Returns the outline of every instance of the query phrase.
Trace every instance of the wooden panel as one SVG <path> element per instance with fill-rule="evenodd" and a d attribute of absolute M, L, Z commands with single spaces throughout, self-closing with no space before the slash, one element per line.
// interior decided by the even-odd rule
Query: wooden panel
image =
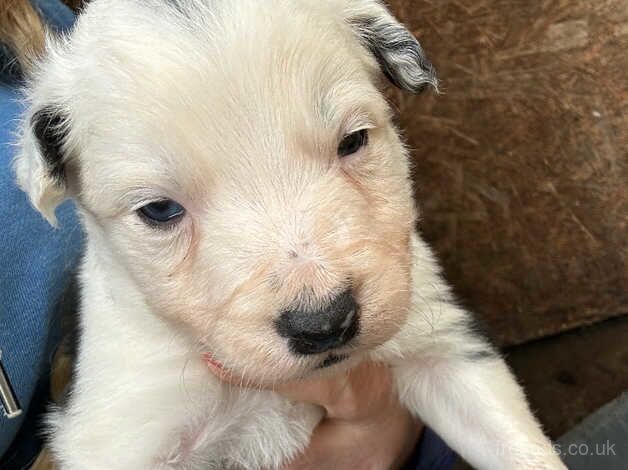
<path fill-rule="evenodd" d="M 628 0 L 569 0 L 538 1 L 520 0 L 444 0 L 432 1 L 390 0 L 391 8 L 418 36 L 440 75 L 443 95 L 412 97 L 392 91 L 413 153 L 417 196 L 422 208 L 421 230 L 436 248 L 460 297 L 481 315 L 502 343 L 510 344 L 553 333 L 610 316 L 628 313 L 628 196 L 626 188 L 628 180 Z"/>

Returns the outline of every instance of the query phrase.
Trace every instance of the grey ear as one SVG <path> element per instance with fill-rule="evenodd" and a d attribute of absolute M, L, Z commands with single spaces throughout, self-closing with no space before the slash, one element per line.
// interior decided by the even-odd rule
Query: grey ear
<path fill-rule="evenodd" d="M 426 57 L 420 44 L 408 30 L 393 17 L 383 5 L 376 1 L 363 2 L 361 6 L 348 21 L 365 47 L 373 54 L 385 76 L 397 87 L 415 93 L 421 92 L 429 85 L 438 91 L 438 81 L 433 66 Z"/>
<path fill-rule="evenodd" d="M 65 160 L 64 151 L 69 123 L 63 112 L 53 106 L 46 106 L 32 113 L 31 117 L 24 122 L 20 144 L 20 150 L 14 162 L 17 180 L 22 189 L 28 194 L 32 203 L 52 225 L 56 225 L 55 210 L 56 206 L 66 197 Z"/>

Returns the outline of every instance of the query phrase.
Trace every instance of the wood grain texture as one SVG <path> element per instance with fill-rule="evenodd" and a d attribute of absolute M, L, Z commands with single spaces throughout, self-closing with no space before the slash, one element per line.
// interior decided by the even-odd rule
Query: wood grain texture
<path fill-rule="evenodd" d="M 420 40 L 439 73 L 444 94 L 414 97 L 392 91 L 415 163 L 416 194 L 422 209 L 421 229 L 443 260 L 446 274 L 464 301 L 485 319 L 488 327 L 502 344 L 514 344 L 628 312 L 628 120 L 628 0 L 559 0 L 530 2 L 526 0 L 390 0 L 390 7 Z"/>

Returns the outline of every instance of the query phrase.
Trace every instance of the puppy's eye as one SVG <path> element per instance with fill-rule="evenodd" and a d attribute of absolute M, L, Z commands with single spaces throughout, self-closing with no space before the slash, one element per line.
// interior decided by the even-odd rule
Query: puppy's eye
<path fill-rule="evenodd" d="M 362 129 L 346 135 L 342 140 L 339 145 L 337 150 L 338 156 L 343 157 L 356 153 L 360 148 L 367 145 L 368 141 L 368 129 Z"/>
<path fill-rule="evenodd" d="M 162 200 L 154 201 L 138 209 L 138 212 L 143 219 L 153 225 L 170 224 L 175 222 L 185 214 L 185 208 L 175 201 L 168 199 L 164 199 Z"/>

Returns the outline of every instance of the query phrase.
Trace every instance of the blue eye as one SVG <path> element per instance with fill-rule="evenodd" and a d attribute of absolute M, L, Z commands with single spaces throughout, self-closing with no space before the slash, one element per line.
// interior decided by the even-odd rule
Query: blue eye
<path fill-rule="evenodd" d="M 138 212 L 143 219 L 149 223 L 155 225 L 166 224 L 170 224 L 175 222 L 185 214 L 185 208 L 175 201 L 168 199 L 161 200 L 152 202 L 138 209 Z"/>

